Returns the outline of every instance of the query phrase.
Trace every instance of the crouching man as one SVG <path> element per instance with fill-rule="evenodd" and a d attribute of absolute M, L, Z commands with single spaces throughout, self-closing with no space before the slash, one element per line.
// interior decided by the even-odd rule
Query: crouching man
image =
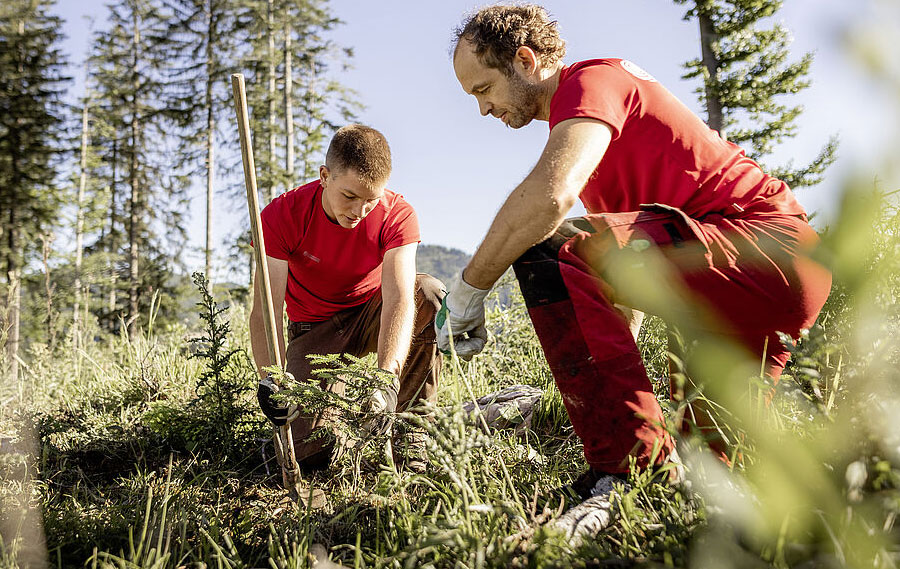
<path fill-rule="evenodd" d="M 377 366 L 393 374 L 395 382 L 384 390 L 376 391 L 368 405 L 370 411 L 389 413 L 410 408 L 418 401 L 435 399 L 441 361 L 437 355 L 433 320 L 440 303 L 442 283 L 429 275 L 416 274 L 416 248 L 420 239 L 416 211 L 399 195 L 384 188 L 391 172 L 391 153 L 385 137 L 375 129 L 356 124 L 340 128 L 331 141 L 318 179 L 275 198 L 261 213 L 273 305 L 286 307 L 289 322 L 287 347 L 285 351 L 281 310 L 275 309 L 280 351 L 287 371 L 300 381 L 316 379 L 307 355 L 340 353 L 361 356 L 377 351 Z M 257 274 L 250 323 L 252 352 L 261 377 L 259 397 L 262 410 L 277 426 L 291 420 L 296 457 L 302 470 L 324 469 L 341 450 L 342 442 L 329 427 L 329 412 L 307 415 L 278 405 L 271 397 L 275 387 L 262 368 L 271 365 L 267 351 L 261 300 L 262 284 Z M 394 449 L 406 449 L 398 459 L 416 458 L 407 465 L 417 469 L 425 467 L 421 460 L 424 437 L 411 435 Z M 322 387 L 343 395 L 344 385 L 339 382 L 327 386 L 323 380 Z"/>
<path fill-rule="evenodd" d="M 549 138 L 537 165 L 506 200 L 468 266 L 451 283 L 438 342 L 449 349 L 451 330 L 458 353 L 469 358 L 485 345 L 483 300 L 497 279 L 512 265 L 519 281 L 528 311 L 590 468 L 572 487 L 585 498 L 611 486 L 611 479 L 628 472 L 630 458 L 642 469 L 667 459 L 674 449 L 628 321 L 616 304 L 656 314 L 681 327 L 687 323 L 693 336 L 735 341 L 764 362 L 766 375 L 777 380 L 790 356 L 777 335 L 778 330 L 795 337 L 814 322 L 830 291 L 831 273 L 808 257 L 819 240 L 787 184 L 764 173 L 739 147 L 721 138 L 645 71 L 627 60 L 605 57 L 564 65 L 565 45 L 547 11 L 536 5 L 496 5 L 481 9 L 458 28 L 452 65 L 462 89 L 476 99 L 480 111 L 517 130 L 535 120 L 549 122 Z M 715 448 L 724 449 L 711 418 L 694 405 L 697 426 Z M 588 213 L 582 218 L 565 220 L 566 213 L 580 199 Z"/>

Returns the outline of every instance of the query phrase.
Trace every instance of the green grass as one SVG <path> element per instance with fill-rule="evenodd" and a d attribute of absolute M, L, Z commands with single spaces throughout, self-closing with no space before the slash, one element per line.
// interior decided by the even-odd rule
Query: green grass
<path fill-rule="evenodd" d="M 22 383 L 2 386 L 0 432 L 3 441 L 0 567 L 24 567 L 33 538 L 18 540 L 26 512 L 40 513 L 50 565 L 61 567 L 275 567 L 309 567 L 313 544 L 323 544 L 335 560 L 352 567 L 626 567 L 635 565 L 709 567 L 895 567 L 900 559 L 895 519 L 900 509 L 900 390 L 898 336 L 900 317 L 900 223 L 896 210 L 877 196 L 850 194 L 845 218 L 829 231 L 822 253 L 835 269 L 836 290 L 817 327 L 799 344 L 771 407 L 759 404 L 768 384 L 754 380 L 760 364 L 733 358 L 727 346 L 698 344 L 693 350 L 689 371 L 721 407 L 721 418 L 731 437 L 741 442 L 741 459 L 730 470 L 710 456 L 695 437 L 682 440 L 691 487 L 663 486 L 648 473 L 635 473 L 613 524 L 595 539 L 579 546 L 548 529 L 546 523 L 561 512 L 562 498 L 557 490 L 585 468 L 580 448 L 513 283 L 507 282 L 512 305 L 490 315 L 493 339 L 484 354 L 468 363 L 448 359 L 434 421 L 429 423 L 428 472 L 421 476 L 395 467 L 379 444 L 364 445 L 309 481 L 327 491 L 330 506 L 322 511 L 296 510 L 281 487 L 269 428 L 254 404 L 255 373 L 247 355 L 246 311 L 238 304 L 216 318 L 231 327 L 213 342 L 210 332 L 183 328 L 149 329 L 130 337 L 109 337 L 87 329 L 81 338 L 68 338 L 52 353 L 40 346 L 32 347 Z M 459 405 L 470 398 L 520 382 L 544 388 L 542 404 L 530 429 L 487 434 Z M 668 402 L 665 326 L 650 318 L 639 340 L 649 373 L 669 416 L 679 410 Z"/>

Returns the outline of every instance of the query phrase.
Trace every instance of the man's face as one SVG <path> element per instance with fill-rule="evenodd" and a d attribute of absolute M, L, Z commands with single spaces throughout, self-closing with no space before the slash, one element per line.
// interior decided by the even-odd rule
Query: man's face
<path fill-rule="evenodd" d="M 454 68 L 458 80 L 464 91 L 474 96 L 478 102 L 479 108 L 482 115 L 490 114 L 514 129 L 521 128 L 531 122 L 540 112 L 540 87 L 524 76 L 518 66 L 514 65 L 514 73 L 509 77 L 498 69 L 488 67 L 481 63 L 475 54 L 471 43 L 461 39 L 454 57 Z"/>
<path fill-rule="evenodd" d="M 324 166 L 320 166 L 320 179 L 323 187 L 322 204 L 328 218 L 345 228 L 351 229 L 357 226 L 375 207 L 384 194 L 384 185 L 379 185 L 374 188 L 361 182 L 354 170 L 333 171 Z"/>

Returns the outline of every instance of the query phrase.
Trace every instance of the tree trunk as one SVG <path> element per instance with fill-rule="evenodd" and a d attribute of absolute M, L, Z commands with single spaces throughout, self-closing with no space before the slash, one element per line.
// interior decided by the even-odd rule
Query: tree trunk
<path fill-rule="evenodd" d="M 110 287 L 107 302 L 107 307 L 110 318 L 108 324 L 109 331 L 114 330 L 115 324 L 114 314 L 116 310 L 117 300 L 117 289 L 118 273 L 115 260 L 118 255 L 118 249 L 119 245 L 116 230 L 116 200 L 118 189 L 118 171 L 119 157 L 118 132 L 115 132 L 113 138 L 112 163 L 112 177 L 110 189 L 110 202 L 109 225 L 110 231 L 108 247 L 108 257 L 107 261 L 110 278 Z"/>
<path fill-rule="evenodd" d="M 289 19 L 285 17 L 284 29 L 285 39 L 284 62 L 285 84 L 284 96 L 285 116 L 286 144 L 286 152 L 285 161 L 286 171 L 285 175 L 286 179 L 285 191 L 289 191 L 293 186 L 294 182 L 294 123 L 293 125 L 292 90 L 293 83 L 292 74 L 292 33 L 289 23 Z"/>
<path fill-rule="evenodd" d="M 207 75 L 206 79 L 207 133 L 206 143 L 207 147 L 207 177 L 206 200 L 206 233 L 205 256 L 205 275 L 209 282 L 210 291 L 212 288 L 213 281 L 212 272 L 212 216 L 214 181 L 214 147 L 215 125 L 213 92 L 214 68 L 214 59 L 213 48 L 215 44 L 215 33 L 211 2 L 207 1 L 206 6 L 208 11 L 207 16 L 206 65 Z"/>
<path fill-rule="evenodd" d="M 132 98 L 130 166 L 129 177 L 131 192 L 130 196 L 129 243 L 129 267 L 130 271 L 128 329 L 132 333 L 139 314 L 138 294 L 139 290 L 139 276 L 138 227 L 141 192 L 138 168 L 138 148 L 140 144 L 139 103 L 138 93 L 139 89 L 138 68 L 140 37 L 138 25 L 138 15 L 134 13 L 133 20 L 132 75 L 134 94 Z"/>
<path fill-rule="evenodd" d="M 9 224 L 7 228 L 7 239 L 8 253 L 6 262 L 7 268 L 8 295 L 7 302 L 7 349 L 10 379 L 14 384 L 18 379 L 18 356 L 20 337 L 21 282 L 20 265 L 19 260 L 21 247 L 18 225 L 19 221 L 16 215 L 15 205 L 11 204 L 9 215 Z"/>
<path fill-rule="evenodd" d="M 267 11 L 268 55 L 268 115 L 269 137 L 269 170 L 271 171 L 275 163 L 276 151 L 276 137 L 275 132 L 276 116 L 276 104 L 275 100 L 276 94 L 275 46 L 274 17 L 274 0 L 267 0 Z M 276 196 L 276 187 L 272 176 L 268 176 L 268 201 L 273 200 Z"/>
<path fill-rule="evenodd" d="M 312 135 L 314 126 L 314 120 L 315 88 L 316 86 L 315 63 L 313 58 L 309 58 L 308 77 L 307 77 L 305 97 L 306 97 L 306 130 L 305 135 L 308 137 Z M 311 153 L 311 149 L 308 144 L 303 149 L 303 175 L 304 179 L 312 176 Z"/>
<path fill-rule="evenodd" d="M 53 294 L 56 286 L 52 284 L 51 275 L 51 271 L 49 262 L 51 250 L 51 245 L 54 239 L 53 234 L 41 234 L 42 248 L 42 258 L 44 269 L 44 278 L 46 307 L 47 313 L 46 322 L 47 344 L 52 354 L 55 347 L 55 342 L 56 338 L 55 331 L 55 319 L 53 311 Z"/>
<path fill-rule="evenodd" d="M 721 101 L 713 88 L 718 82 L 718 73 L 720 64 L 713 49 L 713 44 L 717 42 L 719 38 L 715 31 L 714 24 L 710 15 L 698 8 L 698 22 L 699 22 L 702 62 L 707 71 L 708 76 L 705 82 L 706 102 L 708 117 L 707 123 L 710 128 L 719 132 L 720 136 L 725 140 L 726 136 L 723 121 L 723 110 Z"/>
<path fill-rule="evenodd" d="M 18 379 L 18 356 L 20 336 L 21 283 L 20 262 L 24 262 L 24 248 L 21 243 L 18 226 L 19 222 L 16 210 L 16 200 L 12 200 L 9 206 L 9 223 L 6 229 L 7 251 L 6 267 L 7 271 L 7 335 L 6 340 L 10 379 L 15 384 Z M 19 158 L 15 152 L 23 147 L 15 132 L 10 159 L 11 180 L 17 181 L 22 177 L 19 168 Z M 25 32 L 24 20 L 19 20 L 18 25 L 18 33 L 21 37 Z M 23 74 L 22 58 L 19 58 L 18 73 Z"/>
<path fill-rule="evenodd" d="M 79 186 L 77 198 L 76 226 L 75 237 L 75 266 L 74 289 L 75 297 L 73 311 L 73 337 L 77 347 L 79 344 L 80 307 L 82 300 L 82 274 L 84 219 L 84 206 L 87 172 L 88 121 L 88 103 L 85 102 L 82 112 L 82 127 Z"/>

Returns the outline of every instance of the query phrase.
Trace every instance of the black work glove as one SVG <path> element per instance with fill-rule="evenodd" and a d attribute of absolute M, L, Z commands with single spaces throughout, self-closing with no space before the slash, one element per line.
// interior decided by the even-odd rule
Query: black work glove
<path fill-rule="evenodd" d="M 275 382 L 270 374 L 258 383 L 257 398 L 261 409 L 268 419 L 275 425 L 280 427 L 297 418 L 299 411 L 298 407 L 294 404 L 286 405 L 273 399 L 273 396 L 282 389 Z"/>

